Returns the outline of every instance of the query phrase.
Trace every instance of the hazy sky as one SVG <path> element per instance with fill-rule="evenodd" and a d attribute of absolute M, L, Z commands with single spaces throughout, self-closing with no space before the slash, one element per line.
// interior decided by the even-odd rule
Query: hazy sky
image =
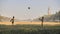
<path fill-rule="evenodd" d="M 57 11 L 60 10 L 60 0 L 0 0 L 0 11 L 1 15 L 7 16 L 10 17 L 14 16 L 19 19 L 24 19 L 35 18 L 39 17 L 43 15 L 47 15 L 48 11 L 48 7 L 50 7 L 51 11 L 50 9 L 51 13 L 52 14 L 53 14 Z M 29 5 L 31 9 L 30 10 L 28 9 Z"/>

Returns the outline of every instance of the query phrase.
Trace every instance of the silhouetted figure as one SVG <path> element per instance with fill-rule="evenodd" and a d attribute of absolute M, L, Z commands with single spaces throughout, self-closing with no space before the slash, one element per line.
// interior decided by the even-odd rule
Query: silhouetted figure
<path fill-rule="evenodd" d="M 42 17 L 41 21 L 42 21 L 41 25 L 43 29 L 43 27 L 44 17 Z"/>
<path fill-rule="evenodd" d="M 14 15 L 13 18 L 9 21 L 12 22 L 12 26 L 14 23 L 14 17 L 15 19 Z"/>
<path fill-rule="evenodd" d="M 38 19 L 42 22 L 41 25 L 42 29 L 43 27 L 44 17 L 43 16 L 40 20 L 40 18 Z"/>

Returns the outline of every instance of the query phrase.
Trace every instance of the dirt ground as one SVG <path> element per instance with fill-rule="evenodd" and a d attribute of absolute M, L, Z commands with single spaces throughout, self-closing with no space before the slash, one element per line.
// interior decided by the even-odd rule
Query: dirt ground
<path fill-rule="evenodd" d="M 30 22 L 26 21 L 22 21 L 20 22 L 14 22 L 14 25 L 19 24 L 32 24 L 41 25 L 41 22 Z M 60 22 L 45 22 L 42 24 L 47 25 L 60 25 Z M 12 25 L 12 23 L 10 22 L 0 22 L 1 26 L 2 24 L 5 25 Z"/>

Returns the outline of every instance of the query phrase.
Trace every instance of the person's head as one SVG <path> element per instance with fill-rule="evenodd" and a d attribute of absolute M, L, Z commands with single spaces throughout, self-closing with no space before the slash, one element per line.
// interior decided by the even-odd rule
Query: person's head
<path fill-rule="evenodd" d="M 15 18 L 14 15 L 13 18 Z"/>
<path fill-rule="evenodd" d="M 41 17 L 44 18 L 44 16 Z"/>

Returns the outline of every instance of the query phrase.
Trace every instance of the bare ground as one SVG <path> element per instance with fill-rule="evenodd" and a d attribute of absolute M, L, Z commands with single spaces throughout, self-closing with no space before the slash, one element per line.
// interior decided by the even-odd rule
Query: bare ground
<path fill-rule="evenodd" d="M 19 24 L 32 24 L 41 25 L 41 22 L 32 22 L 23 21 L 19 22 L 14 22 L 14 25 Z M 60 25 L 60 22 L 45 22 L 42 24 L 47 25 L 52 25 L 50 26 L 56 25 Z M 12 25 L 12 23 L 10 22 L 0 22 L 0 24 L 7 25 Z"/>

